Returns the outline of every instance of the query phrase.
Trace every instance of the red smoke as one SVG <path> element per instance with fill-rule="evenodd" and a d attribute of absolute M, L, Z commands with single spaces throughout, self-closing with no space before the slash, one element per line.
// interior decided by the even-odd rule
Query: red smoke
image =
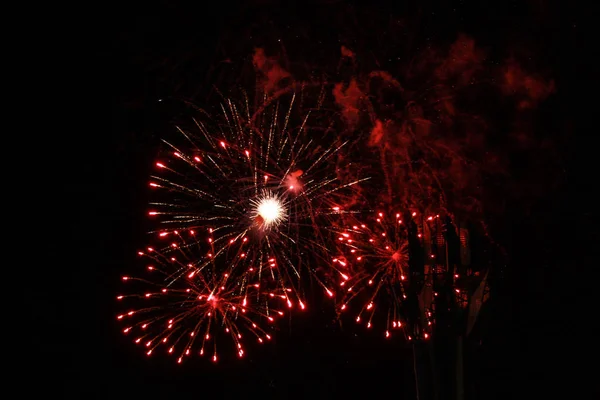
<path fill-rule="evenodd" d="M 353 59 L 355 58 L 355 53 L 346 47 L 342 45 L 341 48 L 341 53 L 342 57 L 345 57 Z"/>
<path fill-rule="evenodd" d="M 521 110 L 535 107 L 540 102 L 544 100 L 555 91 L 555 85 L 553 80 L 545 81 L 540 77 L 533 74 L 529 74 L 521 68 L 521 67 L 514 59 L 509 59 L 503 69 L 503 75 L 502 88 L 505 94 L 510 95 L 518 96 L 518 106 Z"/>
<path fill-rule="evenodd" d="M 408 68 L 397 70 L 353 70 L 353 75 L 334 85 L 333 96 L 348 129 L 368 132 L 366 145 L 374 149 L 371 174 L 381 180 L 380 201 L 417 205 L 424 200 L 430 202 L 440 198 L 441 205 L 452 205 L 453 209 L 461 208 L 468 211 L 480 210 L 484 181 L 491 176 L 501 180 L 510 177 L 510 156 L 515 150 L 538 145 L 532 131 L 523 130 L 522 116 L 516 115 L 505 129 L 498 126 L 490 110 L 505 104 L 505 96 L 514 96 L 518 110 L 535 107 L 554 91 L 554 82 L 526 72 L 514 59 L 499 68 L 486 64 L 486 52 L 476 46 L 475 40 L 465 35 L 460 35 L 445 53 L 430 47 L 421 52 L 408 63 Z M 360 54 L 342 46 L 342 58 L 360 59 Z M 518 134 L 504 129 L 519 130 Z M 363 161 L 366 152 L 361 150 Z"/>
<path fill-rule="evenodd" d="M 448 55 L 437 68 L 435 72 L 438 79 L 443 80 L 451 78 L 456 78 L 459 84 L 463 85 L 468 84 L 476 73 L 482 69 L 481 65 L 485 57 L 484 52 L 476 47 L 473 39 L 461 34 L 455 42 L 451 46 Z"/>
<path fill-rule="evenodd" d="M 280 87 L 283 80 L 291 77 L 291 74 L 280 66 L 276 58 L 272 57 L 268 58 L 265 53 L 264 49 L 260 48 L 256 48 L 253 57 L 253 64 L 258 74 L 262 79 L 261 80 L 262 89 L 268 93 L 272 93 Z"/>
<path fill-rule="evenodd" d="M 352 79 L 348 85 L 344 85 L 343 83 L 338 83 L 334 86 L 333 95 L 336 103 L 341 109 L 342 115 L 346 122 L 350 127 L 354 127 L 357 123 L 359 119 L 359 113 L 361 100 L 364 98 L 364 94 L 360 89 L 355 79 Z"/>

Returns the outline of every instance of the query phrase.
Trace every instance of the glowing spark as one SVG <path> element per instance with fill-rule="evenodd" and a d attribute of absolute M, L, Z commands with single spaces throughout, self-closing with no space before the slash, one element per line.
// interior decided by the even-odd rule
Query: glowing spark
<path fill-rule="evenodd" d="M 265 192 L 260 198 L 251 200 L 254 207 L 253 213 L 254 215 L 254 219 L 259 226 L 264 229 L 269 229 L 277 226 L 286 219 L 286 209 L 281 199 L 269 192 Z"/>

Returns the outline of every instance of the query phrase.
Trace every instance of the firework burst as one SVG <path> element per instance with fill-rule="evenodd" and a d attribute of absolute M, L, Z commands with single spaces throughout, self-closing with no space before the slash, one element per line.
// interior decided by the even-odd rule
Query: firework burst
<path fill-rule="evenodd" d="M 227 260 L 213 258 L 196 240 L 197 233 L 193 231 L 172 232 L 171 243 L 163 249 L 148 248 L 138 254 L 148 260 L 144 277 L 126 276 L 122 278 L 127 287 L 126 293 L 116 298 L 133 307 L 119 315 L 118 319 L 126 324 L 122 332 L 134 336 L 134 342 L 145 347 L 148 357 L 161 347 L 169 354 L 176 356 L 179 363 L 187 356 L 194 354 L 207 355 L 214 361 L 218 361 L 217 344 L 218 338 L 229 337 L 232 348 L 240 358 L 244 356 L 243 340 L 249 338 L 260 343 L 272 339 L 270 324 L 283 314 L 282 310 L 270 306 L 274 301 L 282 307 L 289 299 L 287 291 L 261 289 L 260 284 L 252 281 L 252 272 L 247 273 L 241 279 L 228 273 Z"/>
<path fill-rule="evenodd" d="M 326 264 L 327 253 L 320 227 L 341 211 L 343 193 L 359 181 L 339 182 L 334 165 L 345 143 L 339 141 L 330 125 L 320 124 L 321 128 L 311 127 L 310 119 L 324 116 L 317 103 L 313 108 L 305 106 L 304 94 L 290 93 L 288 97 L 265 98 L 253 111 L 245 95 L 240 103 L 225 98 L 218 118 L 195 121 L 189 129 L 178 127 L 177 139 L 165 140 L 167 150 L 156 164 L 157 174 L 151 177 L 150 187 L 159 190 L 163 200 L 153 203 L 148 215 L 160 221 L 160 229 L 156 232 L 163 237 L 185 229 L 205 230 L 209 232 L 207 253 L 214 257 L 224 256 L 230 261 L 226 272 L 244 280 L 248 273 L 256 274 L 256 280 L 267 279 L 278 284 L 281 290 L 293 288 L 294 299 L 288 299 L 289 305 L 296 304 L 302 309 L 306 307 L 300 288 L 300 281 L 307 276 L 319 283 L 327 292 L 331 293 L 315 272 L 315 265 Z"/>
<path fill-rule="evenodd" d="M 434 321 L 434 310 L 432 278 L 441 267 L 436 259 L 437 250 L 435 243 L 439 235 L 439 215 L 434 215 L 424 218 L 415 211 L 399 213 L 390 213 L 378 212 L 363 222 L 354 219 L 340 229 L 336 229 L 338 255 L 332 260 L 333 268 L 337 271 L 342 295 L 339 302 L 339 311 L 344 312 L 354 304 L 358 310 L 354 320 L 358 323 L 364 323 L 367 328 L 377 327 L 383 329 L 386 338 L 391 337 L 393 330 L 400 328 L 409 341 L 416 337 L 426 339 L 431 335 L 431 327 Z"/>

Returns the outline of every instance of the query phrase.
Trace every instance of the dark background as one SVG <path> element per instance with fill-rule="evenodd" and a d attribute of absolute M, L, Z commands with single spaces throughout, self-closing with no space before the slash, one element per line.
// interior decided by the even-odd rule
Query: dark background
<path fill-rule="evenodd" d="M 53 291 L 62 293 L 55 301 L 36 291 L 34 318 L 51 328 L 47 335 L 38 335 L 33 342 L 42 348 L 43 359 L 32 367 L 40 378 L 38 390 L 57 389 L 59 398 L 160 398 L 181 396 L 231 398 L 238 396 L 280 398 L 326 398 L 376 396 L 415 398 L 410 347 L 337 329 L 326 308 L 294 319 L 272 345 L 250 350 L 246 360 L 214 365 L 200 358 L 181 366 L 160 358 L 148 359 L 120 333 L 115 319 L 120 276 L 136 262 L 135 253 L 144 243 L 147 180 L 158 136 L 171 117 L 157 100 L 172 95 L 203 101 L 208 87 L 224 78 L 213 71 L 218 60 L 249 57 L 254 46 L 273 46 L 275 38 L 268 33 L 299 29 L 332 41 L 342 21 L 328 22 L 338 8 L 343 16 L 349 4 L 341 1 L 303 2 L 294 5 L 265 0 L 248 3 L 223 1 L 188 8 L 171 1 L 159 5 L 102 3 L 69 20 L 60 40 L 67 61 L 56 78 L 74 80 L 76 92 L 62 108 L 67 132 L 52 140 L 55 171 L 66 191 L 49 222 L 69 238 L 49 248 L 48 255 L 63 272 Z M 551 118 L 564 144 L 562 185 L 541 198 L 530 211 L 508 209 L 500 234 L 512 259 L 479 331 L 481 345 L 469 351 L 466 390 L 469 399 L 541 397 L 561 393 L 573 396 L 589 392 L 592 367 L 597 361 L 592 330 L 595 316 L 586 314 L 585 268 L 591 264 L 594 219 L 591 172 L 587 163 L 592 152 L 591 140 L 583 132 L 580 116 L 592 97 L 588 63 L 584 61 L 591 51 L 584 10 L 575 1 L 559 5 L 543 1 L 447 2 L 400 5 L 396 9 L 375 5 L 357 7 L 359 11 L 401 15 L 415 23 L 418 36 L 450 43 L 461 31 L 490 46 L 535 48 L 533 63 L 550 72 L 558 84 L 557 94 L 540 118 Z M 291 45 L 286 50 L 297 59 L 303 56 L 327 59 L 326 51 Z M 245 35 L 238 46 L 236 35 Z M 49 183 L 48 191 L 59 189 Z"/>

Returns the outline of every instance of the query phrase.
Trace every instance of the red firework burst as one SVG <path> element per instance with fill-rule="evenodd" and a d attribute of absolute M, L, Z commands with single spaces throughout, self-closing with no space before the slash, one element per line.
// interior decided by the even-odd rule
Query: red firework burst
<path fill-rule="evenodd" d="M 170 244 L 160 250 L 150 248 L 138 254 L 148 260 L 145 277 L 126 276 L 122 278 L 129 288 L 129 294 L 118 295 L 117 300 L 130 302 L 132 307 L 118 316 L 126 325 L 123 329 L 123 333 L 134 335 L 134 342 L 145 346 L 147 356 L 153 354 L 157 348 L 164 347 L 167 353 L 176 355 L 179 363 L 188 355 L 209 353 L 213 361 L 218 361 L 217 344 L 218 338 L 229 337 L 233 348 L 240 358 L 244 355 L 243 339 L 250 337 L 260 343 L 271 339 L 272 335 L 269 325 L 284 312 L 269 305 L 274 302 L 290 305 L 289 290 L 263 288 L 259 282 L 256 270 L 248 270 L 238 275 L 225 256 L 215 258 L 210 247 L 196 240 L 198 235 L 195 231 L 175 232 L 168 235 L 161 234 L 163 240 L 170 236 Z"/>
<path fill-rule="evenodd" d="M 383 329 L 385 338 L 391 337 L 393 329 L 402 329 L 408 340 L 418 337 L 428 340 L 434 320 L 434 304 L 433 277 L 443 269 L 436 258 L 435 240 L 441 231 L 438 215 L 423 217 L 416 212 L 389 213 L 379 212 L 364 221 L 354 220 L 341 229 L 336 229 L 339 256 L 333 259 L 333 265 L 339 276 L 339 285 L 342 295 L 339 301 L 339 312 L 346 311 L 352 303 L 356 303 L 358 310 L 355 319 L 357 323 L 365 323 L 368 329 L 378 325 Z"/>
<path fill-rule="evenodd" d="M 332 162 L 346 143 L 338 141 L 332 130 L 310 127 L 310 118 L 320 118 L 318 107 L 308 110 L 297 104 L 296 93 L 276 99 L 266 99 L 253 111 L 245 98 L 239 102 L 224 98 L 220 116 L 196 122 L 190 129 L 179 128 L 177 137 L 165 142 L 167 150 L 156 164 L 157 173 L 149 184 L 159 193 L 148 214 L 160 224 L 160 235 L 169 235 L 185 229 L 210 230 L 210 252 L 215 257 L 226 256 L 237 276 L 257 270 L 257 279 L 265 278 L 278 283 L 280 289 L 293 288 L 293 302 L 305 309 L 300 283 L 303 277 L 309 277 L 328 290 L 315 272 L 314 263 L 325 264 L 328 252 L 321 230 L 333 216 L 340 214 L 340 195 L 359 181 L 339 182 Z"/>

